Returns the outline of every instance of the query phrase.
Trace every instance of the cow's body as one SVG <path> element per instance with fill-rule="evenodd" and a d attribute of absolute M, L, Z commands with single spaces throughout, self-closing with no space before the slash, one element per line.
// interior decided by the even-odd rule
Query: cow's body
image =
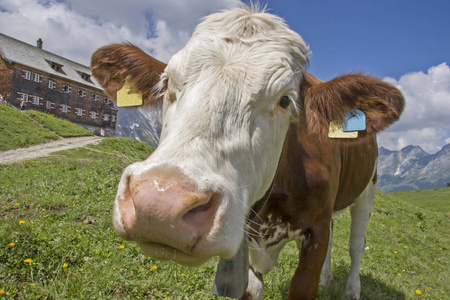
<path fill-rule="evenodd" d="M 350 245 L 352 268 L 346 291 L 348 297 L 358 300 L 360 292 L 358 268 L 364 245 L 364 237 L 376 187 L 376 164 L 377 158 L 376 133 L 398 119 L 405 104 L 401 93 L 390 85 L 372 77 L 361 75 L 345 75 L 328 82 L 322 82 L 306 72 L 308 50 L 300 36 L 289 29 L 280 18 L 266 13 L 244 8 L 214 14 L 199 25 L 187 46 L 172 58 L 161 77 L 158 87 L 162 93 L 154 95 L 153 90 L 162 68 L 161 64 L 131 45 L 111 45 L 98 50 L 92 57 L 92 71 L 113 99 L 128 77 L 134 88 L 143 92 L 145 105 L 151 105 L 159 101 L 163 102 L 162 118 L 163 122 L 160 145 L 148 159 L 127 167 L 120 182 L 114 208 L 114 226 L 120 237 L 136 241 L 147 254 L 157 259 L 172 260 L 185 265 L 197 266 L 215 255 L 227 259 L 236 255 L 247 230 L 251 241 L 250 254 L 249 286 L 243 298 L 259 300 L 262 296 L 262 275 L 271 269 L 282 246 L 289 240 L 296 240 L 300 250 L 299 265 L 292 280 L 289 295 L 289 299 L 312 299 L 316 297 L 320 280 L 324 285 L 331 279 L 330 256 L 330 226 L 333 212 L 351 206 L 353 220 Z M 330 139 L 327 132 L 331 121 L 343 120 L 345 112 L 356 109 L 363 111 L 366 117 L 366 128 L 360 131 L 358 139 Z M 260 212 L 250 220 L 246 219 L 255 205 L 272 187 L 273 191 Z"/>

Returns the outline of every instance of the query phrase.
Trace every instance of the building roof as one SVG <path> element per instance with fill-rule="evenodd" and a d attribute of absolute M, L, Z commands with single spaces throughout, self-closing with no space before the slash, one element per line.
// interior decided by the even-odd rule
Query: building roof
<path fill-rule="evenodd" d="M 35 69 L 35 70 L 54 75 L 61 78 L 70 80 L 85 85 L 93 87 L 97 89 L 103 89 L 100 85 L 91 75 L 90 67 L 78 63 L 26 43 L 0 33 L 0 56 L 6 61 L 10 63 L 15 63 Z M 82 74 L 89 74 L 89 80 L 86 80 L 86 76 Z M 58 66 L 63 68 L 58 71 Z"/>

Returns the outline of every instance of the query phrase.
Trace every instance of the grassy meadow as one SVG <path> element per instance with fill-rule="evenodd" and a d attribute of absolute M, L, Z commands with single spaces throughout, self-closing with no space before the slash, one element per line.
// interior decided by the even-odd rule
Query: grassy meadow
<path fill-rule="evenodd" d="M 211 294 L 217 260 L 212 261 L 199 268 L 187 268 L 168 262 L 161 262 L 142 255 L 135 243 L 123 241 L 116 236 L 112 227 L 111 214 L 115 193 L 123 168 L 132 162 L 145 159 L 153 150 L 146 144 L 126 138 L 104 138 L 100 144 L 59 152 L 50 157 L 8 165 L 0 165 L 0 298 L 39 299 L 221 299 Z M 421 204 L 420 198 L 411 202 L 412 196 L 421 193 L 407 192 L 388 194 L 378 191 L 367 237 L 367 248 L 361 264 L 362 299 L 449 299 L 449 218 L 447 189 L 426 191 L 426 197 L 432 207 L 428 209 Z M 335 216 L 334 246 L 332 256 L 334 278 L 330 286 L 321 291 L 318 299 L 342 299 L 349 270 L 348 240 L 351 214 L 345 210 Z M 296 267 L 298 258 L 295 243 L 289 243 L 281 253 L 277 264 L 271 272 L 264 277 L 265 287 L 264 299 L 286 299 L 290 281 Z"/>
<path fill-rule="evenodd" d="M 19 111 L 18 109 L 10 106 L 0 105 L 0 151 L 3 151 L 40 144 L 46 142 L 60 139 L 60 137 L 88 136 L 93 134 L 81 127 L 67 121 L 59 119 L 51 115 L 32 110 Z"/>

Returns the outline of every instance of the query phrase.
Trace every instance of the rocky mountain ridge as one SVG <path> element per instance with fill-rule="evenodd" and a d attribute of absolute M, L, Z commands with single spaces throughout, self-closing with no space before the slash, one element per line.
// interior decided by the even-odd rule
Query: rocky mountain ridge
<path fill-rule="evenodd" d="M 410 145 L 398 151 L 394 151 L 381 147 L 379 149 L 378 176 L 378 188 L 386 192 L 402 190 L 419 190 L 446 187 L 450 180 L 450 144 L 446 144 L 441 150 L 434 154 L 429 154 L 420 147 Z"/>

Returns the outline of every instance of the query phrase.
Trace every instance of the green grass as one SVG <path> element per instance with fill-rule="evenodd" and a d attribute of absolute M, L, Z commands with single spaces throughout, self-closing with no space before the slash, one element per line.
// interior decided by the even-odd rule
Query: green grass
<path fill-rule="evenodd" d="M 92 135 L 91 132 L 68 121 L 62 120 L 50 115 L 35 111 L 29 110 L 22 112 L 15 108 L 2 105 L 0 107 L 0 151 L 15 149 L 39 144 L 53 140 L 57 140 L 61 137 L 84 136 Z"/>
<path fill-rule="evenodd" d="M 153 149 L 143 143 L 127 139 L 106 138 L 98 145 L 60 152 L 51 157 L 8 165 L 0 165 L 0 290 L 4 291 L 0 298 L 43 299 L 221 299 L 211 294 L 217 259 L 199 268 L 190 268 L 179 266 L 173 263 L 156 261 L 142 255 L 139 248 L 132 242 L 126 242 L 117 237 L 112 227 L 111 214 L 115 193 L 123 168 L 132 162 L 145 159 Z M 362 299 L 411 299 L 415 298 L 438 299 L 449 298 L 449 254 L 448 215 L 444 211 L 432 212 L 405 201 L 394 195 L 378 192 L 367 236 L 367 247 L 361 264 Z M 335 241 L 332 256 L 334 279 L 330 286 L 320 292 L 320 299 L 342 299 L 349 270 L 348 239 L 350 222 L 349 213 L 344 211 L 335 216 Z M 289 243 L 281 253 L 277 264 L 271 272 L 264 277 L 265 287 L 264 299 L 286 299 L 290 280 L 297 264 L 297 251 L 294 243 Z M 420 290 L 422 295 L 416 295 L 416 290 Z M 31 263 L 23 262 L 31 258 Z"/>
<path fill-rule="evenodd" d="M 404 201 L 415 205 L 427 211 L 437 212 L 441 212 L 450 213 L 450 188 L 446 187 L 448 188 L 444 188 L 429 190 L 404 191 L 392 192 L 391 195 Z"/>
<path fill-rule="evenodd" d="M 32 110 L 29 110 L 25 113 L 36 122 L 40 124 L 45 128 L 53 132 L 62 137 L 70 137 L 85 136 L 94 135 L 90 131 L 84 128 L 65 120 L 59 119 L 52 115 Z"/>

